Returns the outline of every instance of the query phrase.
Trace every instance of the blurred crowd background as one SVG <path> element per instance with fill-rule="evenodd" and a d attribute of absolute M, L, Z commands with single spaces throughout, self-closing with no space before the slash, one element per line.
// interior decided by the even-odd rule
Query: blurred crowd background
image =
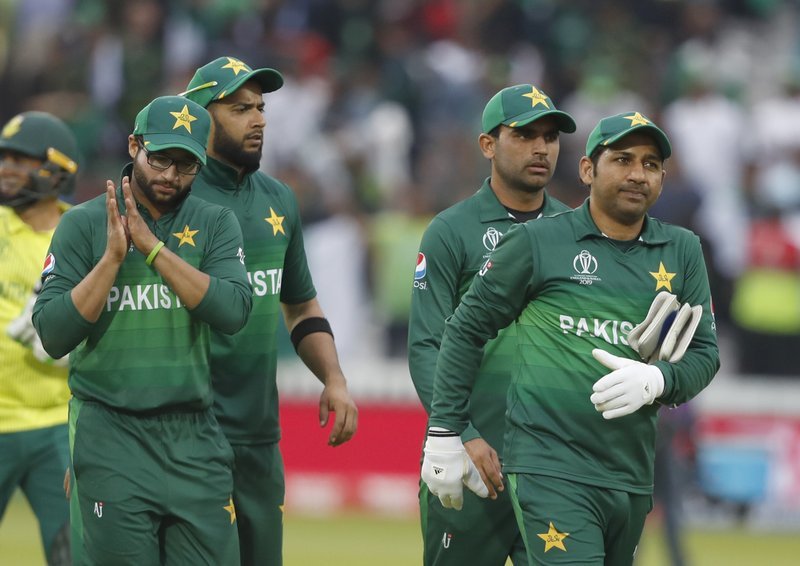
<path fill-rule="evenodd" d="M 106 178 L 114 178 L 125 160 L 125 143 L 137 111 L 156 95 L 181 93 L 196 67 L 222 54 L 239 57 L 254 67 L 274 67 L 286 77 L 285 87 L 267 97 L 267 136 L 262 169 L 292 185 L 300 201 L 321 302 L 336 322 L 337 340 L 344 355 L 358 350 L 366 326 L 381 336 L 378 347 L 388 356 L 403 357 L 410 284 L 419 237 L 433 214 L 475 191 L 489 170 L 477 147 L 481 109 L 492 94 L 508 84 L 534 83 L 577 119 L 578 132 L 562 136 L 562 154 L 550 192 L 574 206 L 587 196 L 576 175 L 587 133 L 601 116 L 637 108 L 665 127 L 677 151 L 668 164 L 667 185 L 653 214 L 696 230 L 706 244 L 719 328 L 735 344 L 733 361 L 742 373 L 798 375 L 791 351 L 800 339 L 800 42 L 798 2 L 775 0 L 425 0 L 24 0 L 2 0 L 0 4 L 0 119 L 5 121 L 19 111 L 38 108 L 61 116 L 78 132 L 83 155 L 81 179 L 73 200 L 77 203 L 101 193 Z"/>

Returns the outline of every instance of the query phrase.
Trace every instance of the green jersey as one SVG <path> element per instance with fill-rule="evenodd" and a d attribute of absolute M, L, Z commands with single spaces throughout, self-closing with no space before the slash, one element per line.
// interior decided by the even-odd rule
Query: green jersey
<path fill-rule="evenodd" d="M 599 347 L 617 356 L 639 359 L 626 340 L 628 332 L 645 317 L 655 295 L 663 289 L 676 295 L 680 302 L 704 307 L 701 321 L 686 356 L 678 363 L 656 362 L 665 379 L 665 389 L 658 402 L 669 404 L 686 402 L 707 386 L 720 366 L 709 286 L 699 239 L 690 231 L 647 217 L 639 240 L 624 251 L 599 231 L 590 216 L 588 201 L 576 210 L 512 227 L 482 268 L 446 327 L 437 366 L 430 424 L 461 432 L 468 426 L 469 412 L 468 400 L 482 356 L 482 345 L 512 321 L 517 320 L 517 356 L 508 398 L 504 467 L 507 472 L 541 474 L 634 493 L 652 493 L 657 404 L 645 406 L 631 415 L 606 421 L 589 400 L 594 382 L 610 371 L 592 358 L 591 350 Z"/>
<path fill-rule="evenodd" d="M 232 336 L 217 332 L 212 335 L 212 372 L 216 415 L 228 439 L 233 443 L 241 444 L 277 442 L 280 436 L 277 388 L 276 384 L 278 323 L 281 312 L 280 303 L 297 304 L 311 300 L 316 294 L 307 263 L 296 198 L 288 186 L 260 172 L 249 174 L 240 182 L 234 169 L 210 157 L 193 184 L 193 194 L 203 199 L 231 208 L 243 229 L 246 271 L 253 287 L 253 306 L 250 319 L 242 331 Z"/>
<path fill-rule="evenodd" d="M 445 320 L 452 315 L 474 277 L 502 236 L 516 221 L 498 200 L 487 178 L 475 195 L 456 204 L 437 215 L 426 230 L 420 246 L 412 294 L 412 301 L 409 325 L 409 365 L 411 376 L 420 399 L 426 410 L 430 415 L 433 382 Z M 461 435 L 463 442 L 482 436 L 501 456 L 505 422 L 506 394 L 510 381 L 516 342 L 515 329 L 513 325 L 501 331 L 497 338 L 487 344 L 470 399 L 470 423 Z M 545 195 L 542 215 L 546 216 L 571 209 L 559 201 Z"/>
<path fill-rule="evenodd" d="M 210 371 L 210 329 L 234 334 L 246 322 L 251 306 L 251 293 L 242 259 L 242 238 L 239 226 L 232 212 L 189 195 L 175 209 L 154 221 L 145 208 L 137 204 L 140 215 L 168 249 L 196 268 L 210 276 L 210 285 L 202 301 L 191 311 L 184 307 L 159 274 L 132 245 L 120 268 L 99 318 L 94 324 L 81 317 L 72 300 L 71 290 L 93 269 L 105 252 L 107 241 L 106 196 L 102 195 L 73 208 L 65 213 L 54 234 L 43 273 L 44 285 L 33 311 L 33 322 L 48 351 L 57 357 L 74 350 L 70 358 L 69 386 L 74 396 L 82 400 L 98 401 L 114 409 L 133 412 L 206 409 L 212 405 Z M 124 200 L 118 187 L 118 201 L 123 214 Z M 130 164 L 122 174 L 131 175 Z"/>

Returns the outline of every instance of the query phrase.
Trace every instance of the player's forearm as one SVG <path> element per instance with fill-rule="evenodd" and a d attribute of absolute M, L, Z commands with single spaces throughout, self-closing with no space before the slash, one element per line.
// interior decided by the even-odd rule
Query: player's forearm
<path fill-rule="evenodd" d="M 211 277 L 207 291 L 200 303 L 191 312 L 193 316 L 209 324 L 213 329 L 226 334 L 232 334 L 240 330 L 246 323 L 249 317 L 252 306 L 252 290 L 245 280 L 226 279 L 218 277 Z"/>
<path fill-rule="evenodd" d="M 175 294 L 179 297 L 182 303 L 190 310 L 198 306 L 208 291 L 210 283 L 210 276 L 195 268 L 167 248 L 163 246 L 155 258 L 152 264 Z"/>
<path fill-rule="evenodd" d="M 32 322 L 45 350 L 52 358 L 57 359 L 67 355 L 82 341 L 88 336 L 93 324 L 84 318 L 77 310 L 73 302 L 68 288 L 59 289 L 57 283 L 52 283 L 40 295 L 33 310 Z"/>
<path fill-rule="evenodd" d="M 409 333 L 408 358 L 409 371 L 414 387 L 421 402 L 428 415 L 430 415 L 433 392 L 433 383 L 441 337 L 435 338 L 428 333 L 415 331 L 413 320 L 409 322 L 412 326 Z"/>
<path fill-rule="evenodd" d="M 313 374 L 325 385 L 329 385 L 336 381 L 346 382 L 340 366 L 333 338 L 330 334 L 322 332 L 315 332 L 304 337 L 298 345 L 297 354 Z"/>
<path fill-rule="evenodd" d="M 108 255 L 104 255 L 94 267 L 70 292 L 71 299 L 77 312 L 88 322 L 95 323 L 106 306 L 109 293 L 115 281 L 121 263 L 111 259 Z"/>

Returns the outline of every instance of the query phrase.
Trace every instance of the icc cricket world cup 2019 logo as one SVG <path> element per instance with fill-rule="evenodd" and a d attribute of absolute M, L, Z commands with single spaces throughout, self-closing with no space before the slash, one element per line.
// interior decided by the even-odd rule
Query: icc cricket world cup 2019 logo
<path fill-rule="evenodd" d="M 598 261 L 588 250 L 582 250 L 574 258 L 572 263 L 573 269 L 577 273 L 570 278 L 577 281 L 582 285 L 589 285 L 601 281 L 600 277 L 594 275 L 598 268 Z"/>
<path fill-rule="evenodd" d="M 573 267 L 577 273 L 584 275 L 591 275 L 598 269 L 597 261 L 587 250 L 583 250 L 573 259 Z"/>
<path fill-rule="evenodd" d="M 493 251 L 499 242 L 503 235 L 502 232 L 500 232 L 493 227 L 489 227 L 483 237 L 482 241 L 485 248 L 490 251 Z"/>

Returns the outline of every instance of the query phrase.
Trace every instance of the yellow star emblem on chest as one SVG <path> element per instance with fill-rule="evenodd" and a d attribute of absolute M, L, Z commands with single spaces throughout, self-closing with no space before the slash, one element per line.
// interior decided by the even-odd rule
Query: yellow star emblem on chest
<path fill-rule="evenodd" d="M 631 123 L 629 127 L 633 127 L 639 125 L 650 125 L 652 122 L 645 117 L 639 112 L 635 112 L 635 113 L 629 116 L 623 117 L 631 121 Z"/>
<path fill-rule="evenodd" d="M 282 225 L 285 216 L 278 216 L 270 206 L 270 216 L 264 220 L 271 225 L 273 230 L 273 237 L 279 232 L 285 235 L 285 231 Z"/>
<path fill-rule="evenodd" d="M 198 119 L 195 116 L 191 115 L 188 109 L 188 105 L 184 105 L 180 112 L 169 112 L 176 120 L 174 124 L 172 130 L 176 129 L 180 127 L 184 127 L 191 134 L 191 122 L 192 122 Z"/>
<path fill-rule="evenodd" d="M 656 292 L 661 288 L 666 288 L 670 292 L 672 292 L 671 284 L 671 280 L 676 276 L 676 273 L 667 272 L 663 263 L 664 262 L 660 262 L 658 272 L 649 272 L 656 280 Z"/>
<path fill-rule="evenodd" d="M 223 506 L 224 510 L 226 510 L 230 515 L 230 523 L 232 524 L 235 522 L 236 518 L 236 513 L 234 504 L 232 500 L 232 497 L 229 497 L 229 503 L 227 506 Z"/>
<path fill-rule="evenodd" d="M 531 106 L 535 107 L 539 104 L 543 105 L 544 107 L 549 108 L 549 104 L 547 102 L 547 95 L 540 91 L 533 86 L 531 92 L 529 93 L 522 94 L 522 96 L 531 99 Z"/>
<path fill-rule="evenodd" d="M 188 244 L 196 248 L 193 238 L 200 230 L 191 230 L 188 225 L 185 225 L 183 231 L 174 233 L 171 235 L 179 239 L 179 243 L 178 248 L 185 244 Z"/>
<path fill-rule="evenodd" d="M 547 533 L 537 534 L 538 537 L 545 541 L 545 548 L 544 552 L 548 552 L 551 548 L 557 548 L 566 552 L 566 549 L 563 541 L 569 536 L 569 533 L 561 533 L 555 528 L 552 522 L 550 522 L 548 531 Z"/>
<path fill-rule="evenodd" d="M 244 71 L 250 71 L 249 67 L 242 61 L 231 57 L 227 57 L 228 63 L 221 68 L 229 68 L 238 76 L 239 72 Z"/>

